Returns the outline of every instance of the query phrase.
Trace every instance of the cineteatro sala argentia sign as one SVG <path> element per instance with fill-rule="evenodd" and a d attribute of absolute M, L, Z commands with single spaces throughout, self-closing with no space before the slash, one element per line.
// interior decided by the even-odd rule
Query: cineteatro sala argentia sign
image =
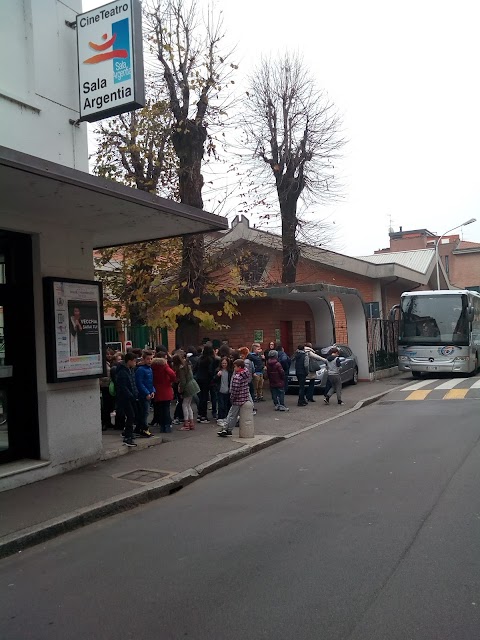
<path fill-rule="evenodd" d="M 77 40 L 80 107 L 80 121 L 92 122 L 145 106 L 141 7 L 138 0 L 121 0 L 113 2 L 77 16 L 76 22 Z"/>

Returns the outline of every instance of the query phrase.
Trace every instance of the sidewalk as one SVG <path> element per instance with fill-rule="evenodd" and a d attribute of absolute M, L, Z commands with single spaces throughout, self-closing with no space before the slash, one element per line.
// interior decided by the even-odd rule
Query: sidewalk
<path fill-rule="evenodd" d="M 411 376 L 399 375 L 394 377 L 371 383 L 366 382 L 344 388 L 344 406 L 338 405 L 333 396 L 331 405 L 325 407 L 322 396 L 315 396 L 316 402 L 305 407 L 296 407 L 297 397 L 287 394 L 286 403 L 290 408 L 290 412 L 275 412 L 270 398 L 258 404 L 255 419 L 255 438 L 247 440 L 238 438 L 238 429 L 232 438 L 219 438 L 216 434 L 218 428 L 214 420 L 209 424 L 197 424 L 195 431 L 174 431 L 170 434 L 158 434 L 158 428 L 152 429 L 156 437 L 146 440 L 137 440 L 141 445 L 134 451 L 122 446 L 120 433 L 116 431 L 104 431 L 104 460 L 89 466 L 28 485 L 0 493 L 0 558 L 106 516 L 170 494 L 214 470 L 266 447 L 291 437 L 303 429 L 318 426 L 350 411 L 359 409 L 411 380 Z"/>

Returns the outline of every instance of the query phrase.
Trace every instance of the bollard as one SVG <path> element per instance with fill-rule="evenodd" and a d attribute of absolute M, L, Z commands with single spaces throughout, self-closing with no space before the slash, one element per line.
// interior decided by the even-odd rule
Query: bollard
<path fill-rule="evenodd" d="M 247 400 L 240 408 L 240 414 L 239 437 L 242 438 L 254 438 L 254 424 L 253 407 L 253 403 Z"/>

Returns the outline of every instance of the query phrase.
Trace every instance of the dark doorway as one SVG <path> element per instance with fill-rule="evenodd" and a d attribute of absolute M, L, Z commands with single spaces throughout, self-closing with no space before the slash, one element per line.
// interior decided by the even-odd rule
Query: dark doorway
<path fill-rule="evenodd" d="M 32 243 L 29 235 L 0 231 L 0 463 L 22 458 L 39 458 L 38 409 L 36 371 L 35 327 L 33 285 Z"/>
<path fill-rule="evenodd" d="M 305 342 L 308 343 L 312 343 L 312 336 L 311 323 L 308 319 L 308 321 L 305 321 Z"/>

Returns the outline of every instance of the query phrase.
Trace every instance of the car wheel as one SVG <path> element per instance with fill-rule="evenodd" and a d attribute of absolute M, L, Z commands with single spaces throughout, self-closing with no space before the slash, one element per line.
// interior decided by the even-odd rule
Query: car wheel
<path fill-rule="evenodd" d="M 353 373 L 353 376 L 351 382 L 352 385 L 356 385 L 358 382 L 358 369 L 356 366 Z"/>
<path fill-rule="evenodd" d="M 416 371 L 412 371 L 412 374 L 413 378 L 417 379 L 421 377 L 421 372 Z"/>

